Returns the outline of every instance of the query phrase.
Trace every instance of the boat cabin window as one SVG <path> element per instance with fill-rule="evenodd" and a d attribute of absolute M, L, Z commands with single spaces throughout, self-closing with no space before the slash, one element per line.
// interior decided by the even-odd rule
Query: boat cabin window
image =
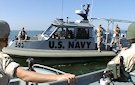
<path fill-rule="evenodd" d="M 89 29 L 87 28 L 79 28 L 77 29 L 76 38 L 79 39 L 89 39 Z"/>
<path fill-rule="evenodd" d="M 66 31 L 66 39 L 74 39 L 74 35 L 75 31 L 74 33 L 74 28 L 67 28 Z"/>
<path fill-rule="evenodd" d="M 42 35 L 46 36 L 44 37 L 49 37 L 50 36 L 54 33 L 57 28 L 56 26 L 51 25 L 47 30 L 42 33 Z"/>
<path fill-rule="evenodd" d="M 74 39 L 74 29 L 72 28 L 60 28 L 56 30 L 56 31 L 52 36 L 52 38 L 59 39 Z"/>

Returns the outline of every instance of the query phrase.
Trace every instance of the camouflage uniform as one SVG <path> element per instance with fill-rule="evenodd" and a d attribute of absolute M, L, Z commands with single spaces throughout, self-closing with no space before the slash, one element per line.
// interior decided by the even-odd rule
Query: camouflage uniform
<path fill-rule="evenodd" d="M 122 52 L 119 54 L 119 56 L 123 56 L 124 60 L 125 70 L 129 72 L 135 70 L 134 66 L 135 62 L 135 43 L 133 43 L 130 48 L 124 51 L 120 51 Z"/>
<path fill-rule="evenodd" d="M 10 78 L 11 78 L 16 75 L 14 75 L 15 73 L 16 68 L 20 65 L 19 64 L 13 61 L 10 56 L 1 52 L 0 55 L 0 85 L 8 85 Z"/>
<path fill-rule="evenodd" d="M 103 39 L 103 29 L 100 24 L 99 27 L 98 27 L 96 32 L 97 34 L 96 33 L 97 37 L 97 45 L 98 51 L 101 51 L 101 47 Z"/>
<path fill-rule="evenodd" d="M 110 44 L 110 47 L 113 47 L 116 43 L 116 47 L 119 47 L 120 50 L 120 29 L 117 24 L 116 26 L 113 30 L 114 33 L 113 36 L 112 40 Z"/>

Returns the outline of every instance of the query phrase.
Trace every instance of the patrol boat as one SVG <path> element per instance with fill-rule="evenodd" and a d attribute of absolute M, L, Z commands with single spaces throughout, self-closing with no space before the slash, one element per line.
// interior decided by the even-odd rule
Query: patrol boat
<path fill-rule="evenodd" d="M 40 34 L 36 36 L 30 37 L 30 39 L 28 40 L 23 40 L 19 42 L 18 40 L 12 40 L 9 44 L 9 46 L 2 49 L 2 51 L 8 54 L 13 55 L 29 57 L 35 57 L 52 58 L 67 58 L 69 59 L 74 58 L 74 60 L 81 58 L 99 57 L 103 58 L 104 57 L 113 56 L 117 55 L 112 51 L 109 51 L 109 47 L 107 43 L 109 43 L 109 39 L 108 34 L 104 35 L 104 41 L 102 45 L 101 52 L 98 52 L 97 49 L 95 36 L 96 36 L 94 28 L 94 25 L 89 22 L 88 17 L 89 8 L 90 4 L 88 4 L 87 3 L 86 8 L 84 11 L 80 10 L 76 10 L 75 12 L 82 17 L 82 20 L 80 20 L 73 22 L 69 21 L 67 16 L 67 20 L 65 21 L 62 19 L 58 19 L 54 20 L 48 28 Z"/>

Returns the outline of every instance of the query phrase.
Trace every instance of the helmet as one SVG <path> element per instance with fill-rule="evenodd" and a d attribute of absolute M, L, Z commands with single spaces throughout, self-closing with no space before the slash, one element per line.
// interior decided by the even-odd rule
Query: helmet
<path fill-rule="evenodd" d="M 127 40 L 135 39 L 135 23 L 133 23 L 129 25 L 126 36 Z"/>
<path fill-rule="evenodd" d="M 10 28 L 8 23 L 2 20 L 0 20 L 0 37 L 1 39 L 5 38 L 9 38 L 8 37 L 10 33 Z"/>

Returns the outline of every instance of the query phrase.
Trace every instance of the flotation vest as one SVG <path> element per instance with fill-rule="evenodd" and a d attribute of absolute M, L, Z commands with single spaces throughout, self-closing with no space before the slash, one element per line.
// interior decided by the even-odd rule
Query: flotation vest
<path fill-rule="evenodd" d="M 26 33 L 25 31 L 21 31 L 20 35 L 21 39 L 23 39 L 24 41 Z"/>

